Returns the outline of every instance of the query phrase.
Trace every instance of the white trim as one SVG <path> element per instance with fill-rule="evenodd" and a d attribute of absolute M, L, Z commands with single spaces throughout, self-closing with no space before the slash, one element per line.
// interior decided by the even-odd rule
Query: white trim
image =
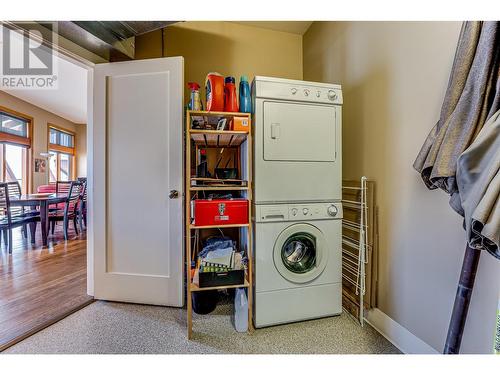
<path fill-rule="evenodd" d="M 94 222 L 93 213 L 95 209 L 94 202 L 94 159 L 94 136 L 93 113 L 93 109 L 94 105 L 93 100 L 93 86 L 94 68 L 89 68 L 87 75 L 87 127 L 86 125 L 87 158 L 87 229 L 87 294 L 94 297 L 94 251 L 95 247 Z"/>
<path fill-rule="evenodd" d="M 88 211 L 86 228 L 87 234 L 87 265 L 87 295 L 94 297 L 94 251 L 95 245 L 93 211 L 94 213 L 94 179 L 93 174 L 94 152 L 94 148 L 93 105 L 93 91 L 94 63 L 64 48 L 57 45 L 51 45 L 58 51 L 58 57 L 68 62 L 87 70 L 87 110 L 86 133 L 87 151 L 86 149 L 87 163 L 87 213 Z"/>
<path fill-rule="evenodd" d="M 364 320 L 401 351 L 405 354 L 440 354 L 438 351 L 423 341 L 377 308 L 368 311 Z"/>

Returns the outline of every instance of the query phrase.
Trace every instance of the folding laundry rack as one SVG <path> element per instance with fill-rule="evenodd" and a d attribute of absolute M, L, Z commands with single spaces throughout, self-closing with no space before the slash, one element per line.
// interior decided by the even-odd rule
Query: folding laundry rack
<path fill-rule="evenodd" d="M 342 293 L 343 307 L 360 322 L 364 326 L 364 310 L 376 306 L 376 277 L 377 273 L 376 262 L 376 227 L 374 197 L 374 183 L 363 176 L 359 181 L 343 181 L 343 192 L 342 199 L 344 215 L 342 230 Z"/>

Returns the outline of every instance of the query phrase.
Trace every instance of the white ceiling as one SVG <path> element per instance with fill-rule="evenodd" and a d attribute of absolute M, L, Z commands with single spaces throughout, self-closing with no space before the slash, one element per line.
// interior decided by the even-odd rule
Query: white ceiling
<path fill-rule="evenodd" d="M 237 23 L 245 25 L 268 29 L 278 31 L 280 31 L 302 35 L 305 33 L 312 23 L 314 21 L 238 21 Z"/>
<path fill-rule="evenodd" d="M 4 91 L 27 102 L 53 113 L 75 123 L 87 123 L 87 70 L 83 68 L 57 57 L 54 62 L 57 79 L 57 89 L 5 89 Z M 22 40 L 20 35 L 18 38 L 13 38 L 12 42 L 21 44 Z"/>

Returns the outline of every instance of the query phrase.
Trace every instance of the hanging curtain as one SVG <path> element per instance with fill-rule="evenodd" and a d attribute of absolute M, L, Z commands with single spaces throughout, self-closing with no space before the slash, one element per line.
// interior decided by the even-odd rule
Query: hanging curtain
<path fill-rule="evenodd" d="M 413 165 L 429 189 L 439 188 L 451 195 L 450 203 L 453 209 L 463 216 L 470 247 L 486 249 L 499 258 L 498 235 L 500 231 L 498 215 L 499 182 L 498 137 L 498 112 L 500 108 L 500 22 L 491 22 L 464 22 L 461 31 L 449 81 L 439 120 L 427 137 Z M 484 169 L 478 171 L 478 166 Z"/>
<path fill-rule="evenodd" d="M 457 179 L 458 191 L 451 196 L 450 205 L 465 218 L 464 223 L 470 247 L 488 250 L 491 254 L 500 259 L 499 243 L 500 235 L 500 205 L 499 201 L 500 195 L 500 110 L 488 120 L 470 147 L 459 157 L 457 165 Z"/>

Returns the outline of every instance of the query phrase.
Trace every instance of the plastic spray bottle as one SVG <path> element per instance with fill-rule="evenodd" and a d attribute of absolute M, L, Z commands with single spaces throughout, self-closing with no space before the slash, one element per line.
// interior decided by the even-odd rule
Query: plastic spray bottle
<path fill-rule="evenodd" d="M 250 87 L 249 85 L 247 76 L 244 75 L 240 77 L 239 92 L 239 94 L 240 112 L 249 113 L 251 113 L 251 100 Z"/>

